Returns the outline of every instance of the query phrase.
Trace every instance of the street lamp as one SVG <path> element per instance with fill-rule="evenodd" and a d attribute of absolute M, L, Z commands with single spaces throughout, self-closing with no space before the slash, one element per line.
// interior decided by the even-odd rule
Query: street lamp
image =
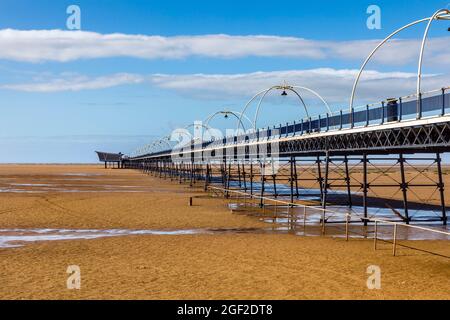
<path fill-rule="evenodd" d="M 250 99 L 244 107 L 242 111 L 241 110 L 241 115 L 244 115 L 247 109 L 254 100 L 260 97 L 255 114 L 253 124 L 253 130 L 256 131 L 256 127 L 257 121 L 261 107 L 263 101 L 269 92 L 273 90 L 282 90 L 281 96 L 288 96 L 287 92 L 290 91 L 296 95 L 300 101 L 305 111 L 307 117 L 309 118 L 310 116 L 308 109 L 308 107 L 299 92 L 301 90 L 307 91 L 315 96 L 320 99 L 327 109 L 328 114 L 333 114 L 327 102 L 323 98 L 323 97 L 313 90 L 309 88 L 301 86 L 292 86 L 285 83 L 283 85 L 279 85 L 273 86 L 269 88 L 259 92 Z M 239 128 L 239 122 L 238 125 Z"/>
<path fill-rule="evenodd" d="M 244 125 L 244 121 L 242 120 L 246 120 L 251 126 L 253 124 L 252 123 L 250 119 L 245 115 L 237 111 L 224 110 L 220 110 L 208 116 L 204 121 L 204 123 L 207 128 L 210 128 L 209 124 L 212 119 L 219 115 L 223 115 L 225 119 L 227 119 L 231 116 L 235 117 L 238 121 L 238 130 L 240 126 L 241 128 L 242 126 L 242 130 L 246 131 L 246 127 Z"/>

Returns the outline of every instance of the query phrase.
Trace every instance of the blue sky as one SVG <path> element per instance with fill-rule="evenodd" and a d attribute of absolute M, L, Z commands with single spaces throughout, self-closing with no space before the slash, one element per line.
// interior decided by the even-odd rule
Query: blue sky
<path fill-rule="evenodd" d="M 3 152 L 1 162 L 95 162 L 95 149 L 128 153 L 155 138 L 223 108 L 240 111 L 254 93 L 269 86 L 287 82 L 293 85 L 307 86 L 321 93 L 336 111 L 347 104 L 355 71 L 373 46 L 393 30 L 414 20 L 430 16 L 438 9 L 450 7 L 450 1 L 287 1 L 280 4 L 258 1 L 196 1 L 90 0 L 86 1 L 38 0 L 0 0 L 0 147 Z M 421 25 L 399 35 L 398 41 L 382 50 L 368 67 L 367 77 L 363 79 L 357 102 L 361 104 L 414 92 L 417 63 L 417 47 L 425 25 Z M 431 89 L 449 84 L 448 22 L 437 22 L 432 28 L 423 71 L 430 77 L 424 80 L 424 88 Z M 295 120 L 305 116 L 293 97 L 283 98 L 275 94 L 265 101 L 258 125 L 262 126 Z M 81 31 L 69 31 L 66 27 L 66 7 L 76 3 L 81 9 Z M 366 25 L 368 5 L 377 4 L 381 10 L 381 30 L 369 30 Z M 216 119 L 213 125 L 221 128 L 235 126 L 230 120 Z M 318 113 L 326 111 L 310 96 L 310 103 Z"/>

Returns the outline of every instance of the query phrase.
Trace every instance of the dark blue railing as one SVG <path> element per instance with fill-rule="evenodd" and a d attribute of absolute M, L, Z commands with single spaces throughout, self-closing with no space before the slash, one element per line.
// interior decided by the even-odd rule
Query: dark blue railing
<path fill-rule="evenodd" d="M 450 110 L 450 93 L 447 92 L 449 88 L 444 88 L 437 94 L 425 97 L 421 94 L 418 99 L 403 98 L 391 99 L 379 103 L 377 107 L 370 105 L 362 107 L 353 108 L 351 112 L 344 113 L 341 109 L 336 115 L 320 115 L 315 118 L 302 119 L 298 122 L 294 122 L 290 124 L 275 126 L 271 128 L 263 129 L 237 136 L 224 138 L 220 141 L 224 144 L 232 142 L 242 142 L 250 140 L 258 140 L 261 138 L 271 138 L 273 135 L 278 136 L 293 136 L 316 132 L 319 132 L 366 126 L 376 124 L 380 125 L 389 122 L 399 122 L 410 118 L 419 119 L 424 116 L 439 115 L 444 115 Z M 202 144 L 203 149 L 215 141 L 209 141 Z"/>
<path fill-rule="evenodd" d="M 316 132 L 320 132 L 373 125 L 380 125 L 386 123 L 399 122 L 409 119 L 420 119 L 425 116 L 442 116 L 448 113 L 450 109 L 450 97 L 449 88 L 442 88 L 444 89 L 423 94 L 395 99 L 390 99 L 377 104 L 367 105 L 362 107 L 352 108 L 351 112 L 346 112 L 340 111 L 336 114 L 330 115 L 331 114 L 320 115 L 314 118 L 302 119 L 298 122 L 295 121 L 290 124 L 276 126 L 247 133 L 236 136 L 227 137 L 217 141 L 213 140 L 190 146 L 190 150 L 200 150 L 216 142 L 221 143 L 218 145 L 235 144 L 238 142 L 253 141 L 263 139 L 269 139 L 277 136 L 284 137 L 301 135 Z M 158 152 L 152 153 L 151 156 L 165 155 L 173 150 L 165 150 Z"/>

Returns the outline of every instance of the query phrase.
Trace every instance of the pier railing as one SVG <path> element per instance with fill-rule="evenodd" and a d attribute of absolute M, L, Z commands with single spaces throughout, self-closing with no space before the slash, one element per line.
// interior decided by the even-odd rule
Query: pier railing
<path fill-rule="evenodd" d="M 236 134 L 221 138 L 212 138 L 206 141 L 201 137 L 200 142 L 192 140 L 184 145 L 171 149 L 162 149 L 149 153 L 140 154 L 130 158 L 130 160 L 151 157 L 166 156 L 188 150 L 201 150 L 208 147 L 221 148 L 238 144 L 265 141 L 273 139 L 292 137 L 297 137 L 313 133 L 336 132 L 347 129 L 374 127 L 382 125 L 434 117 L 441 117 L 450 114 L 450 87 L 444 87 L 439 89 L 417 94 L 387 99 L 379 102 L 337 111 L 301 119 L 300 120 L 258 129 L 252 129 L 246 132 L 236 132 Z"/>
<path fill-rule="evenodd" d="M 423 93 L 418 96 L 416 94 L 384 100 L 380 102 L 354 107 L 350 110 L 346 111 L 342 110 L 332 113 L 320 114 L 318 116 L 306 118 L 282 125 L 258 129 L 256 131 L 248 132 L 235 136 L 231 136 L 218 140 L 207 141 L 195 145 L 194 149 L 201 149 L 211 145 L 218 146 L 247 142 L 253 142 L 268 139 L 295 136 L 300 136 L 305 134 L 323 132 L 382 125 L 388 123 L 400 122 L 410 120 L 417 120 L 428 117 L 444 116 L 450 112 L 450 87 L 443 88 Z"/>
<path fill-rule="evenodd" d="M 345 229 L 344 232 L 346 241 L 349 241 L 350 233 L 355 233 L 350 230 L 350 225 L 352 222 L 352 218 L 356 218 L 363 222 L 365 221 L 373 223 L 374 230 L 373 231 L 374 250 L 377 250 L 377 245 L 379 241 L 387 242 L 392 244 L 392 253 L 394 257 L 397 253 L 397 247 L 402 246 L 410 249 L 422 251 L 448 258 L 450 257 L 444 254 L 429 251 L 408 245 L 399 244 L 399 228 L 405 228 L 418 230 L 435 235 L 445 235 L 449 240 L 450 232 L 427 227 L 407 224 L 383 219 L 373 218 L 364 218 L 351 213 L 345 213 L 313 206 L 261 196 L 233 189 L 229 189 L 213 186 L 206 186 L 209 192 L 222 194 L 225 198 L 230 199 L 230 195 L 236 195 L 236 198 L 242 199 L 245 208 L 249 204 L 256 204 L 250 201 L 257 200 L 258 205 L 262 211 L 263 215 L 266 215 L 268 208 L 272 207 L 272 212 L 275 216 L 280 213 L 280 207 L 286 207 L 287 212 L 286 215 L 291 217 L 291 221 L 290 225 L 296 228 L 300 219 L 305 231 L 308 220 L 308 216 L 315 215 L 320 215 L 320 231 L 321 235 L 326 235 L 327 228 L 331 227 L 327 222 L 329 217 L 338 215 L 344 218 L 343 224 Z M 384 233 L 385 237 L 380 237 L 379 226 L 392 226 L 392 233 L 388 234 Z M 300 214 L 291 213 L 295 207 L 301 210 Z M 337 223 L 333 223 L 334 228 Z M 367 231 L 365 238 L 367 238 Z"/>

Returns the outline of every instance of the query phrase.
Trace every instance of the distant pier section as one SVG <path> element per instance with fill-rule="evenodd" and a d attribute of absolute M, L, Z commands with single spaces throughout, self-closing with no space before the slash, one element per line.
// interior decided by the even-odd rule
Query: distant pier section
<path fill-rule="evenodd" d="M 105 169 L 108 168 L 108 164 L 110 164 L 112 168 L 115 168 L 117 164 L 117 168 L 123 168 L 123 162 L 127 157 L 121 153 L 110 153 L 98 151 L 95 151 L 97 154 L 100 162 L 104 162 L 105 168 Z"/>

